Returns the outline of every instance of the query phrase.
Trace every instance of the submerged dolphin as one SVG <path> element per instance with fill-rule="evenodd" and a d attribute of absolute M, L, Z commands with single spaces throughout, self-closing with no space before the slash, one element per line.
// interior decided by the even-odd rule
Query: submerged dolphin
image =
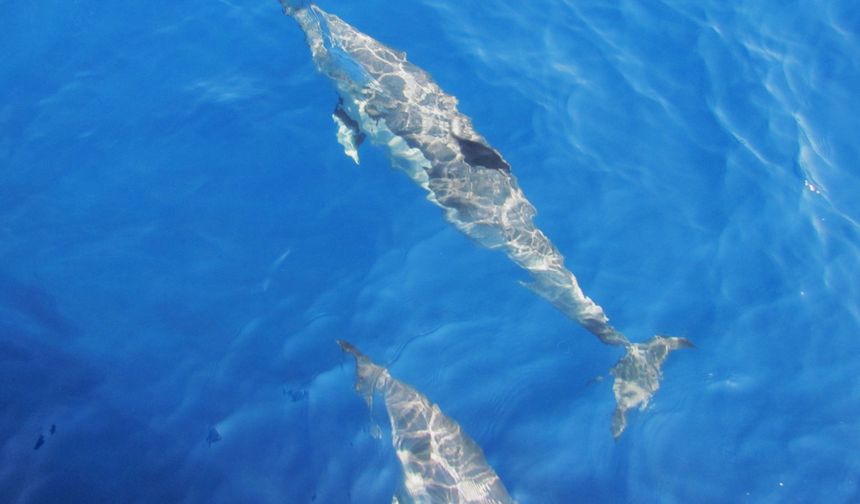
<path fill-rule="evenodd" d="M 393 504 L 418 503 L 498 504 L 514 504 L 501 480 L 485 460 L 481 448 L 462 431 L 461 427 L 442 412 L 440 408 L 415 389 L 393 378 L 387 369 L 374 363 L 350 343 L 338 340 L 342 350 L 352 355 L 356 362 L 356 390 L 371 407 L 375 392 L 381 394 L 390 420 L 392 441 L 403 470 L 402 488 L 393 500 Z"/>
<path fill-rule="evenodd" d="M 533 223 L 536 210 L 524 195 L 504 158 L 473 128 L 470 118 L 458 111 L 456 98 L 443 92 L 428 73 L 408 61 L 405 54 L 388 47 L 307 1 L 280 0 L 285 12 L 296 20 L 304 32 L 317 69 L 333 81 L 340 97 L 333 116 L 338 126 L 337 137 L 348 155 L 358 162 L 357 146 L 365 137 L 388 150 L 391 162 L 427 191 L 428 199 L 443 209 L 446 220 L 479 244 L 489 248 L 503 250 L 510 259 L 530 274 L 532 281 L 527 286 L 573 320 L 578 322 L 605 344 L 623 346 L 627 352 L 611 370 L 615 378 L 613 389 L 617 404 L 612 423 L 613 436 L 618 437 L 626 427 L 626 411 L 637 406 L 644 409 L 660 385 L 661 367 L 670 351 L 692 346 L 687 339 L 657 336 L 643 343 L 634 343 L 610 325 L 602 308 L 584 294 L 573 274 L 564 265 L 563 255 Z"/>

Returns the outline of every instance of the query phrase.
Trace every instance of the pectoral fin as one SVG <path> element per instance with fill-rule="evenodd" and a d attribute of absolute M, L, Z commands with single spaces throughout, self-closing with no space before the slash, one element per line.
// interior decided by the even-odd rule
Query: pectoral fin
<path fill-rule="evenodd" d="M 365 139 L 365 135 L 361 132 L 357 121 L 353 119 L 343 107 L 343 101 L 340 100 L 333 113 L 332 117 L 338 127 L 337 134 L 337 140 L 343 146 L 345 154 L 352 159 L 357 164 L 359 164 L 358 148 Z"/>

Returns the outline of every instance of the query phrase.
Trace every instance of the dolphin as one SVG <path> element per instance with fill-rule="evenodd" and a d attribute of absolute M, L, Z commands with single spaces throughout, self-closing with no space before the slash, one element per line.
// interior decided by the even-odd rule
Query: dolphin
<path fill-rule="evenodd" d="M 358 163 L 357 147 L 365 138 L 387 150 L 392 165 L 405 173 L 426 191 L 428 200 L 440 207 L 446 220 L 474 241 L 486 248 L 503 250 L 509 258 L 529 274 L 532 281 L 525 285 L 594 335 L 604 344 L 622 347 L 626 353 L 611 370 L 616 404 L 611 426 L 612 435 L 617 439 L 627 426 L 626 413 L 633 408 L 644 409 L 660 385 L 661 367 L 670 351 L 693 346 L 688 339 L 657 335 L 642 343 L 634 343 L 611 325 L 602 308 L 584 293 L 573 273 L 566 268 L 562 254 L 533 222 L 537 211 L 524 195 L 506 160 L 473 128 L 470 118 L 458 111 L 456 98 L 446 93 L 435 83 L 430 74 L 408 61 L 404 53 L 390 48 L 308 1 L 280 0 L 285 13 L 293 18 L 304 32 L 316 68 L 333 82 L 339 97 L 333 117 L 338 127 L 337 137 L 348 156 Z"/>
<path fill-rule="evenodd" d="M 371 408 L 374 395 L 378 392 L 382 397 L 390 420 L 392 441 L 403 470 L 403 481 L 400 489 L 392 500 L 392 504 L 421 503 L 500 504 L 514 504 L 501 480 L 484 458 L 481 448 L 463 432 L 460 426 L 417 390 L 392 377 L 388 369 L 374 363 L 354 346 L 346 341 L 338 340 L 341 349 L 355 358 L 356 366 L 355 388 Z"/>

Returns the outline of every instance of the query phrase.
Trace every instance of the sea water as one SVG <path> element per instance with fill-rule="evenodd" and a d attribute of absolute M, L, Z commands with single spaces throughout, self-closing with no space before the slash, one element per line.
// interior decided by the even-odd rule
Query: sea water
<path fill-rule="evenodd" d="M 513 497 L 521 503 L 856 502 L 860 499 L 860 173 L 860 97 L 860 6 L 847 0 L 781 2 L 501 0 L 323 1 L 319 4 L 428 70 L 506 160 L 539 213 L 537 223 L 557 245 L 585 290 L 632 340 L 641 341 L 656 333 L 689 337 L 698 348 L 673 354 L 664 368 L 664 384 L 646 411 L 631 414 L 628 430 L 615 442 L 609 432 L 613 400 L 607 370 L 620 357 L 517 283 L 524 275 L 501 254 L 479 248 L 445 224 L 438 209 L 372 145 L 362 145 L 360 167 L 342 153 L 331 117 L 337 98 L 330 84 L 314 70 L 300 31 L 273 0 L 112 2 L 48 0 L 0 5 L 0 501 L 27 503 L 172 502 L 389 503 L 401 475 L 391 445 L 370 435 L 384 414 L 368 410 L 352 389 L 353 367 L 334 342 L 346 338 L 434 401 L 477 442 Z"/>

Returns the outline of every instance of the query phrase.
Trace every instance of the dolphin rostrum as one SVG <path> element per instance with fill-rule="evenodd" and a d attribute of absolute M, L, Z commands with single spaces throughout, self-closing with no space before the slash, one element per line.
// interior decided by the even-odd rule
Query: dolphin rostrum
<path fill-rule="evenodd" d="M 427 191 L 427 199 L 442 208 L 446 220 L 477 243 L 489 248 L 503 250 L 511 260 L 528 272 L 532 280 L 527 286 L 606 344 L 625 347 L 626 353 L 612 369 L 616 406 L 611 428 L 613 436 L 618 437 L 626 427 L 626 412 L 636 406 L 643 410 L 660 385 L 661 367 L 670 351 L 693 346 L 684 338 L 656 336 L 643 343 L 634 343 L 611 325 L 602 308 L 583 293 L 575 277 L 565 266 L 563 256 L 533 221 L 536 211 L 524 195 L 504 158 L 473 128 L 470 118 L 457 110 L 457 99 L 443 91 L 428 73 L 408 61 L 405 54 L 386 46 L 308 1 L 280 0 L 285 12 L 296 20 L 304 32 L 317 69 L 333 81 L 340 98 L 333 117 L 338 126 L 338 139 L 349 156 L 358 163 L 357 147 L 364 138 L 387 149 L 392 165 L 401 170 Z"/>
<path fill-rule="evenodd" d="M 374 363 L 349 342 L 338 340 L 340 347 L 356 359 L 356 390 L 371 407 L 375 392 L 382 396 L 390 420 L 392 441 L 403 470 L 403 479 L 400 491 L 394 496 L 393 503 L 400 503 L 514 504 L 501 480 L 486 461 L 480 447 L 464 433 L 460 426 L 446 415 L 420 392 L 392 377 L 387 369 Z"/>

